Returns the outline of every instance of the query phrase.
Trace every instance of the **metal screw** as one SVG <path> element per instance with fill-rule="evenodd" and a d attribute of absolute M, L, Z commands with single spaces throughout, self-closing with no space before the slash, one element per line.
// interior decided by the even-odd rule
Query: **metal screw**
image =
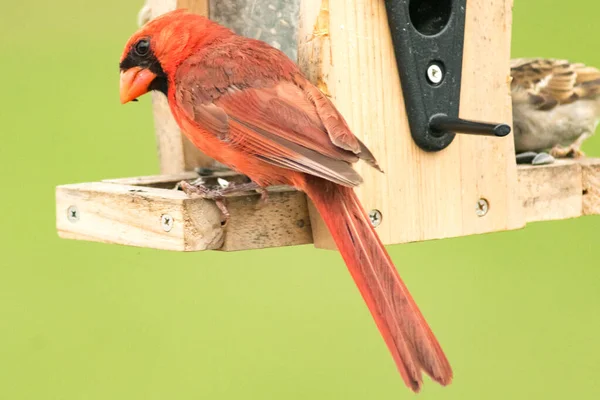
<path fill-rule="evenodd" d="M 382 221 L 382 213 L 378 210 L 374 209 L 369 212 L 369 217 L 373 226 L 376 227 L 380 225 Z"/>
<path fill-rule="evenodd" d="M 161 217 L 161 224 L 164 231 L 167 232 L 171 231 L 173 227 L 174 221 L 174 219 L 168 214 L 163 214 Z"/>
<path fill-rule="evenodd" d="M 434 84 L 438 84 L 442 81 L 443 77 L 443 72 L 439 64 L 433 63 L 427 68 L 427 77 L 430 83 Z"/>
<path fill-rule="evenodd" d="M 489 204 L 487 200 L 482 198 L 477 201 L 476 208 L 476 212 L 477 216 L 482 217 L 486 215 L 489 209 Z"/>
<path fill-rule="evenodd" d="M 74 206 L 70 206 L 67 211 L 67 217 L 69 221 L 74 223 L 78 221 L 80 218 L 80 214 L 77 207 L 73 205 Z"/>

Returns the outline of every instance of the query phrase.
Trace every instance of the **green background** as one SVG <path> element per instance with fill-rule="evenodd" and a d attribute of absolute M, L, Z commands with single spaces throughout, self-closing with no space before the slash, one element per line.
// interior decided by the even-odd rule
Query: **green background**
<path fill-rule="evenodd" d="M 59 184 L 158 173 L 158 167 L 149 98 L 136 105 L 121 106 L 118 101 L 118 61 L 123 45 L 133 30 L 141 1 L 106 0 L 95 2 L 22 2 L 3 0 L 0 10 L 0 163 L 3 185 L 0 208 L 0 399 L 244 399 L 248 398 L 323 399 L 393 399 L 413 397 L 405 387 L 339 255 L 307 246 L 229 254 L 214 252 L 184 254 L 58 239 L 55 230 L 54 187 Z M 420 399 L 600 399 L 600 347 L 598 340 L 600 298 L 597 242 L 600 231 L 600 217 L 587 217 L 573 220 L 532 224 L 519 231 L 389 247 L 392 256 L 451 360 L 456 375 L 452 385 L 443 389 L 428 379 Z M 517 0 L 514 12 L 513 56 L 555 56 L 600 66 L 597 23 L 600 3 L 589 0 L 570 3 L 544 0 Z M 600 156 L 600 140 L 597 135 L 583 146 L 588 154 Z"/>

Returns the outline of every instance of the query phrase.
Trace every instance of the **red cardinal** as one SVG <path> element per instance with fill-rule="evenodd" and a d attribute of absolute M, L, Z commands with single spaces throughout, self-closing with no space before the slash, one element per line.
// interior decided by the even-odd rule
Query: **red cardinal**
<path fill-rule="evenodd" d="M 125 104 L 152 90 L 160 91 L 167 95 L 171 110 L 181 129 L 193 144 L 204 153 L 251 179 L 253 188 L 261 189 L 273 185 L 289 185 L 305 192 L 315 205 L 329 229 L 341 254 L 383 337 L 406 385 L 417 393 L 422 386 L 422 370 L 444 386 L 452 381 L 452 370 L 439 344 L 404 284 L 353 190 L 363 180 L 351 166 L 360 159 L 379 169 L 373 154 L 356 138 L 330 100 L 308 81 L 293 62 L 280 51 L 263 42 L 242 37 L 210 20 L 183 10 L 177 10 L 150 21 L 129 39 L 121 59 L 120 99 Z"/>

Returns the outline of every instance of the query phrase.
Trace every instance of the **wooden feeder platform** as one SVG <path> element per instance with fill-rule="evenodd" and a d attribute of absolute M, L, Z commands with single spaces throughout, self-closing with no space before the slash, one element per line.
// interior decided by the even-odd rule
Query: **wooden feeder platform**
<path fill-rule="evenodd" d="M 178 251 L 222 250 L 231 251 L 310 244 L 313 240 L 309 210 L 306 197 L 303 193 L 287 187 L 269 187 L 269 201 L 263 207 L 256 207 L 260 197 L 256 192 L 227 197 L 227 202 L 231 217 L 226 227 L 221 224 L 221 213 L 212 200 L 191 199 L 181 191 L 173 189 L 178 181 L 195 179 L 199 176 L 194 171 L 180 174 L 116 179 L 59 186 L 56 190 L 56 209 L 58 234 L 62 238 L 92 241 Z M 519 200 L 527 222 L 558 220 L 600 214 L 600 159 L 560 160 L 554 164 L 545 166 L 517 166 Z M 232 172 L 226 171 L 216 173 L 205 179 L 209 184 L 218 178 L 234 181 L 240 177 Z M 474 215 L 483 213 L 474 202 L 472 209 Z M 487 212 L 494 212 L 492 202 Z"/>

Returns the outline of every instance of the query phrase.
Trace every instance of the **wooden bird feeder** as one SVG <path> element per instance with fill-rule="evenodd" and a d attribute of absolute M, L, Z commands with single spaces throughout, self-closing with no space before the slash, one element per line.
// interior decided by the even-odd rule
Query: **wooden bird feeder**
<path fill-rule="evenodd" d="M 359 163 L 356 168 L 366 181 L 356 190 L 366 210 L 370 210 L 378 233 L 385 244 L 404 243 L 523 228 L 527 222 L 563 219 L 600 213 L 600 159 L 562 160 L 547 166 L 516 166 L 512 134 L 502 138 L 504 125 L 512 125 L 510 87 L 511 0 L 362 0 L 294 0 L 278 2 L 254 2 L 243 0 L 149 0 L 152 17 L 177 8 L 186 8 L 215 20 L 246 36 L 263 40 L 281 49 L 299 64 L 304 73 L 334 102 L 356 135 L 373 151 L 385 174 Z M 330 235 L 303 193 L 284 187 L 272 187 L 269 203 L 257 209 L 258 194 L 237 195 L 227 199 L 231 217 L 225 229 L 221 224 L 221 214 L 213 201 L 188 198 L 183 192 L 172 189 L 179 180 L 198 178 L 195 167 L 215 168 L 215 162 L 195 149 L 181 134 L 170 113 L 164 94 L 153 93 L 153 108 L 162 175 L 117 179 L 59 186 L 56 190 L 57 229 L 59 237 L 181 251 L 216 249 L 231 251 L 314 243 L 319 248 L 334 248 Z M 234 180 L 242 178 L 231 171 L 220 170 L 206 177 L 207 184 L 218 179 Z M 492 123 L 470 125 L 466 120 Z"/>

